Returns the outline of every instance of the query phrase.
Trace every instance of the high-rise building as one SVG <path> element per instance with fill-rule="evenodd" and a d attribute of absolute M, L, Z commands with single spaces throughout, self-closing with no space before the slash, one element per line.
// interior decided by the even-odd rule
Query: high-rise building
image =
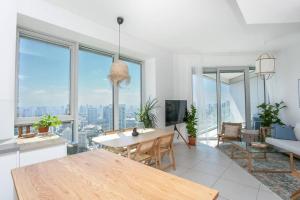
<path fill-rule="evenodd" d="M 126 108 L 125 104 L 120 104 L 119 107 L 119 128 L 122 129 L 126 128 L 126 115 L 125 108 Z"/>
<path fill-rule="evenodd" d="M 88 146 L 88 142 L 87 133 L 85 132 L 79 132 L 78 135 L 78 147 L 81 148 L 87 148 Z"/>
<path fill-rule="evenodd" d="M 88 124 L 97 124 L 97 109 L 93 107 L 89 107 L 88 109 L 87 118 Z"/>
<path fill-rule="evenodd" d="M 113 123 L 112 119 L 113 121 L 112 114 L 112 105 L 108 105 L 108 106 L 103 107 L 103 120 L 102 129 L 105 131 L 114 129 L 113 128 Z"/>

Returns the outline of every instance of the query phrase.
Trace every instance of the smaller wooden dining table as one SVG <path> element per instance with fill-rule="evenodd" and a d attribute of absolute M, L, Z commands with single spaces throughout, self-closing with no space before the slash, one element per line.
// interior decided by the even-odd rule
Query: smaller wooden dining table
<path fill-rule="evenodd" d="M 129 159 L 130 157 L 130 151 L 132 147 L 138 145 L 139 143 L 148 141 L 156 139 L 163 136 L 175 134 L 173 129 L 138 129 L 139 135 L 137 136 L 132 136 L 132 131 L 126 131 L 108 135 L 103 135 L 96 137 L 95 136 L 92 140 L 94 143 L 102 145 L 108 147 L 117 148 L 121 148 L 126 147 L 127 149 L 127 155 Z"/>

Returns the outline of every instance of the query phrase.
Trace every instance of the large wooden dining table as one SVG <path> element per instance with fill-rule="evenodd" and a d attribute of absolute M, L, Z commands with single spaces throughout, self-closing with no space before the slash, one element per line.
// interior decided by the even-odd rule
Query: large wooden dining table
<path fill-rule="evenodd" d="M 172 129 L 140 129 L 138 130 L 139 134 L 138 136 L 132 136 L 132 131 L 130 130 L 122 132 L 119 132 L 115 134 L 105 135 L 98 136 L 93 138 L 92 141 L 98 144 L 100 144 L 107 147 L 118 148 L 126 147 L 127 149 L 129 159 L 130 157 L 130 149 L 140 143 L 156 139 L 163 136 L 174 134 L 174 130 Z"/>
<path fill-rule="evenodd" d="M 95 150 L 45 162 L 11 170 L 17 194 L 19 200 L 41 200 L 45 199 L 50 200 L 197 200 L 216 200 L 219 193 L 215 190 L 207 187 L 176 176 L 139 163 L 129 159 L 104 150 Z"/>

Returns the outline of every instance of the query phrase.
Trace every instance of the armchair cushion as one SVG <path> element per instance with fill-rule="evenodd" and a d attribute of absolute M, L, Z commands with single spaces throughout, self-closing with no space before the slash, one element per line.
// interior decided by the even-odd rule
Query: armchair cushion
<path fill-rule="evenodd" d="M 225 126 L 224 124 L 224 135 L 228 137 L 238 137 L 239 135 L 240 128 L 239 126 L 226 124 Z"/>

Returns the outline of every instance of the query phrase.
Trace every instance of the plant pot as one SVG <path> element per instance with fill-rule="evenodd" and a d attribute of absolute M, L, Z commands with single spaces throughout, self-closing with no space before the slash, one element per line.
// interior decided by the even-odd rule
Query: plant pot
<path fill-rule="evenodd" d="M 259 133 L 260 142 L 264 142 L 263 143 L 265 142 L 265 138 L 271 136 L 271 127 L 260 127 L 260 135 Z"/>
<path fill-rule="evenodd" d="M 49 130 L 49 127 L 40 127 L 39 129 L 38 127 L 38 132 L 41 134 L 45 135 L 48 134 Z"/>
<path fill-rule="evenodd" d="M 196 144 L 196 137 L 188 136 L 189 144 L 190 145 L 195 146 Z"/>

